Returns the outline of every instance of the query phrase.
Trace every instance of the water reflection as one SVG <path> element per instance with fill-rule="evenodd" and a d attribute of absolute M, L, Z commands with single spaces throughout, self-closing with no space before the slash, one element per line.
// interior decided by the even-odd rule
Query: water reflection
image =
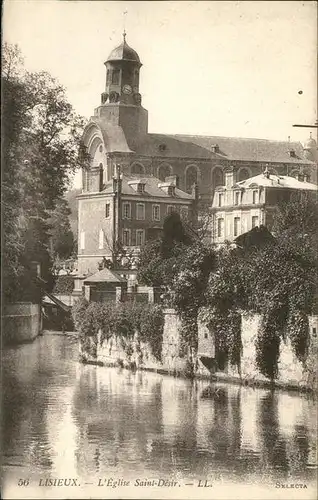
<path fill-rule="evenodd" d="M 82 365 L 77 362 L 77 339 L 57 336 L 45 336 L 28 345 L 5 349 L 4 354 L 3 442 L 5 479 L 20 474 L 21 467 L 34 473 L 45 472 L 46 477 L 78 477 L 87 480 L 93 477 L 112 474 L 135 477 L 174 477 L 178 478 L 213 477 L 217 480 L 230 481 L 252 481 L 256 478 L 269 482 L 289 478 L 296 480 L 314 480 L 316 449 L 315 404 L 310 397 L 222 384 L 210 384 L 204 381 L 188 381 L 158 374 Z"/>

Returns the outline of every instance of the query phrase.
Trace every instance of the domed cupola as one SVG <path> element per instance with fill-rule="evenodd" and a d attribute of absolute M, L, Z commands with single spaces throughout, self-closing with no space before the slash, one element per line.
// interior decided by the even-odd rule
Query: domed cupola
<path fill-rule="evenodd" d="M 126 33 L 124 33 L 123 36 L 123 41 L 119 46 L 112 50 L 106 62 L 123 61 L 128 61 L 136 63 L 138 63 L 140 68 L 141 64 L 140 59 L 136 51 L 129 46 L 126 41 Z"/>
<path fill-rule="evenodd" d="M 304 149 L 307 150 L 313 149 L 317 148 L 317 144 L 315 140 L 312 136 L 312 134 L 310 131 L 310 137 L 305 141 L 304 145 Z"/>
<path fill-rule="evenodd" d="M 126 34 L 124 31 L 122 43 L 111 52 L 105 63 L 106 69 L 106 84 L 105 91 L 102 95 L 102 104 L 111 103 L 119 103 L 140 106 L 141 104 L 141 96 L 139 92 L 139 72 L 142 64 L 136 51 L 129 46 L 126 41 Z"/>
<path fill-rule="evenodd" d="M 310 136 L 305 142 L 303 146 L 305 158 L 309 160 L 317 163 L 318 161 L 318 155 L 317 144 L 316 140 L 312 137 L 312 133 L 310 131 Z"/>

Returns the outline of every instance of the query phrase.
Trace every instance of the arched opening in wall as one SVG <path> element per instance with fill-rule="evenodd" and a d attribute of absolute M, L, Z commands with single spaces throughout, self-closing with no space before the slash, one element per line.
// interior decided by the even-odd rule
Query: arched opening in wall
<path fill-rule="evenodd" d="M 160 166 L 159 166 L 157 175 L 158 177 L 161 181 L 165 181 L 165 178 L 171 175 L 172 175 L 172 167 L 169 165 L 162 165 Z"/>
<path fill-rule="evenodd" d="M 131 174 L 139 175 L 143 175 L 145 174 L 145 170 L 144 166 L 140 163 L 133 163 L 131 166 Z"/>
<path fill-rule="evenodd" d="M 212 171 L 212 189 L 214 190 L 216 187 L 225 185 L 224 184 L 224 175 L 222 169 L 219 167 L 215 167 Z"/>
<path fill-rule="evenodd" d="M 248 169 L 246 168 L 241 168 L 238 173 L 238 181 L 242 181 L 249 178 L 250 177 L 250 173 Z"/>
<path fill-rule="evenodd" d="M 185 180 L 186 188 L 186 192 L 191 193 L 194 184 L 199 182 L 199 178 L 198 171 L 197 167 L 193 165 L 194 166 L 189 166 L 186 170 Z"/>

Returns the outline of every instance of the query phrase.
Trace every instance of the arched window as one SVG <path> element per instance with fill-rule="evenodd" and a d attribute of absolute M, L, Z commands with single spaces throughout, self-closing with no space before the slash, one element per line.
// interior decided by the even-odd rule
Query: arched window
<path fill-rule="evenodd" d="M 215 167 L 212 171 L 212 188 L 214 189 L 219 186 L 223 186 L 224 184 L 224 177 L 222 169 L 219 167 Z"/>
<path fill-rule="evenodd" d="M 193 165 L 194 166 L 189 166 L 186 171 L 186 191 L 189 193 L 191 193 L 193 185 L 196 183 L 198 183 L 198 169 Z"/>
<path fill-rule="evenodd" d="M 143 175 L 145 173 L 145 169 L 143 165 L 139 163 L 133 163 L 131 166 L 131 174 Z"/>
<path fill-rule="evenodd" d="M 246 168 L 242 168 L 239 170 L 238 177 L 238 181 L 242 181 L 250 177 L 250 173 L 248 169 Z"/>
<path fill-rule="evenodd" d="M 160 165 L 158 169 L 158 177 L 161 181 L 165 181 L 165 178 L 171 175 L 172 175 L 172 167 L 169 165 Z"/>

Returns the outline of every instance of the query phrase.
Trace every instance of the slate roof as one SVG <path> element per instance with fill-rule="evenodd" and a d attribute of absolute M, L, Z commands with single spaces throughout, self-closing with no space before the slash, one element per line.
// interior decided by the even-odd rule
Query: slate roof
<path fill-rule="evenodd" d="M 129 46 L 126 42 L 125 39 L 119 46 L 112 50 L 110 54 L 107 59 L 107 61 L 112 61 L 121 60 L 132 61 L 140 63 L 140 59 L 136 51 Z"/>
<path fill-rule="evenodd" d="M 163 182 L 157 178 L 153 176 L 142 176 L 142 177 L 135 175 L 123 175 L 122 184 L 122 194 L 126 195 L 142 197 L 154 197 L 174 199 L 182 199 L 193 200 L 194 196 L 179 189 L 175 187 L 175 196 L 168 195 L 164 190 L 158 187 L 158 184 L 163 184 Z M 131 186 L 127 182 L 137 179 L 141 181 L 141 182 L 145 184 L 145 191 L 141 193 L 137 191 Z M 107 182 L 103 193 L 113 193 L 113 186 L 112 181 Z"/>
<path fill-rule="evenodd" d="M 294 142 L 270 140 L 264 139 L 211 136 L 182 135 L 148 134 L 146 138 L 141 142 L 135 151 L 138 154 L 153 156 L 195 158 L 203 158 L 207 159 L 216 158 L 228 160 L 259 162 L 267 162 L 305 164 L 312 164 L 314 163 L 304 157 L 303 147 L 300 142 Z M 219 152 L 213 152 L 212 147 L 214 144 L 219 146 Z M 290 156 L 289 151 L 295 150 L 295 157 Z M 159 149 L 159 145 L 166 145 L 165 150 Z"/>
<path fill-rule="evenodd" d="M 115 271 L 110 270 L 106 268 L 102 269 L 104 270 L 99 271 L 92 275 L 88 277 L 84 280 L 84 283 L 98 282 L 119 283 L 126 283 L 126 280 L 118 275 Z"/>
<path fill-rule="evenodd" d="M 281 176 L 274 174 L 270 174 L 268 178 L 263 174 L 257 175 L 236 183 L 236 186 L 247 188 L 255 186 L 285 188 L 305 190 L 312 190 L 317 191 L 317 185 L 307 182 L 300 181 L 294 177 L 286 176 Z"/>
<path fill-rule="evenodd" d="M 106 122 L 98 117 L 94 116 L 90 118 L 90 121 L 85 130 L 86 130 L 91 126 L 95 125 L 101 130 L 107 151 L 111 153 L 113 152 L 132 153 L 127 143 L 125 135 L 123 129 L 118 125 L 113 124 L 109 122 Z"/>

